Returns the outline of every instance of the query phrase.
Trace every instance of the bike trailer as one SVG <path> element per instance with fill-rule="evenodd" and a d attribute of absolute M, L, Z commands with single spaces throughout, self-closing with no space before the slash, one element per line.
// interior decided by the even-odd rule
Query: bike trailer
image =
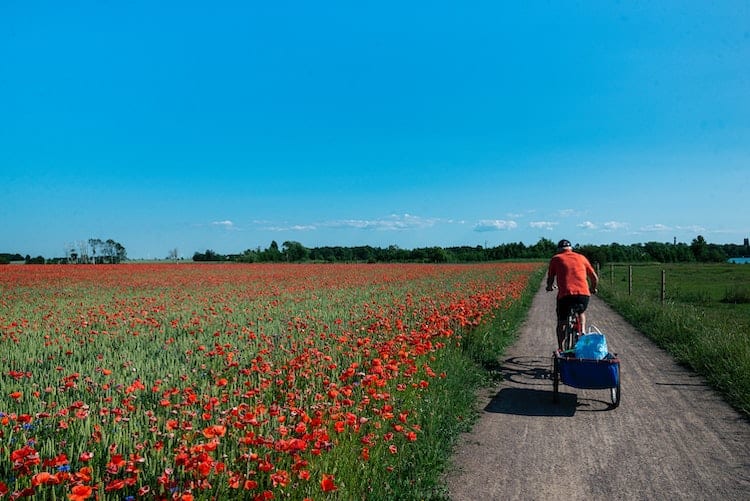
<path fill-rule="evenodd" d="M 616 355 L 609 353 L 601 360 L 577 358 L 573 353 L 559 352 L 556 355 L 556 361 L 558 366 L 560 381 L 569 386 L 581 389 L 602 389 L 615 388 L 619 386 L 620 378 L 619 370 L 620 362 Z"/>

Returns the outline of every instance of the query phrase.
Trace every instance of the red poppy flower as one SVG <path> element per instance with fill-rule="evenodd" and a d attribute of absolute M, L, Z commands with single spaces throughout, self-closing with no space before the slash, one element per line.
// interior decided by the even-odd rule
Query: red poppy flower
<path fill-rule="evenodd" d="M 202 432 L 205 437 L 210 439 L 212 438 L 225 436 L 226 432 L 226 426 L 220 425 L 214 425 L 206 428 Z"/>
<path fill-rule="evenodd" d="M 68 496 L 69 501 L 84 501 L 90 498 L 94 489 L 90 486 L 82 485 L 77 485 L 72 488 L 71 492 Z"/>
<path fill-rule="evenodd" d="M 324 492 L 331 492 L 337 490 L 337 488 L 334 482 L 334 476 L 327 474 L 323 474 L 323 476 L 320 483 L 321 487 Z"/>
<path fill-rule="evenodd" d="M 40 472 L 32 477 L 32 485 L 37 486 L 46 484 L 47 485 L 56 485 L 60 483 L 60 479 L 55 475 L 48 472 Z"/>

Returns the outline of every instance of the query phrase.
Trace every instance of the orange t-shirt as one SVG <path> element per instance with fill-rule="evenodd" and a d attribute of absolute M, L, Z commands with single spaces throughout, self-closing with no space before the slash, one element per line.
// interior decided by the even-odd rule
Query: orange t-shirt
<path fill-rule="evenodd" d="M 589 285 L 586 276 L 595 274 L 595 271 L 586 257 L 571 250 L 565 250 L 553 256 L 550 262 L 548 273 L 549 277 L 556 277 L 558 289 L 557 297 L 559 298 L 571 295 L 590 295 Z"/>

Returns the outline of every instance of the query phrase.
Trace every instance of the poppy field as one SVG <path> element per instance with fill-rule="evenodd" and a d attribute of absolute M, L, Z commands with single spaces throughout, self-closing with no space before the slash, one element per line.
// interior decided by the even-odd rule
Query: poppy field
<path fill-rule="evenodd" d="M 428 439 L 445 405 L 446 383 L 459 384 L 462 370 L 455 357 L 475 328 L 517 302 L 540 263 L 491 263 L 474 265 L 144 264 L 56 266 L 52 265 L 5 266 L 0 269 L 0 499 L 36 498 L 79 501 L 89 499 L 137 500 L 246 499 L 382 499 L 393 495 L 434 453 Z"/>

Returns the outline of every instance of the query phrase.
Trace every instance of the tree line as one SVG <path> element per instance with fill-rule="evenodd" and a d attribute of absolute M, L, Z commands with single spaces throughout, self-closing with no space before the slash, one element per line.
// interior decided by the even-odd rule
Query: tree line
<path fill-rule="evenodd" d="M 266 262 L 391 262 L 456 263 L 490 261 L 514 259 L 549 259 L 556 251 L 556 243 L 546 238 L 542 238 L 535 244 L 528 246 L 521 242 L 501 244 L 494 247 L 472 246 L 416 248 L 409 250 L 393 245 L 387 247 L 357 246 L 353 247 L 331 246 L 308 248 L 296 241 L 285 241 L 281 247 L 273 240 L 267 249 L 248 249 L 239 254 L 222 255 L 211 250 L 193 253 L 193 261 Z M 743 245 L 729 244 L 710 244 L 699 234 L 690 244 L 650 242 L 625 245 L 614 243 L 603 245 L 576 245 L 575 250 L 585 255 L 590 261 L 602 264 L 614 262 L 726 262 L 729 258 L 748 256 L 750 252 L 747 242 Z"/>
<path fill-rule="evenodd" d="M 114 264 L 127 261 L 127 251 L 122 244 L 112 239 L 103 240 L 98 238 L 92 238 L 65 245 L 65 256 L 46 259 L 42 256 L 33 257 L 29 255 L 23 256 L 19 254 L 0 253 L 0 264 L 23 261 L 27 264 Z"/>
<path fill-rule="evenodd" d="M 440 247 L 436 246 L 411 249 L 404 249 L 394 245 L 383 248 L 370 246 L 328 246 L 309 248 L 296 241 L 286 241 L 280 246 L 273 240 L 267 249 L 248 249 L 238 254 L 221 254 L 209 249 L 204 252 L 195 252 L 191 260 L 198 262 L 238 262 L 243 263 L 266 262 L 381 262 L 458 263 L 526 259 L 549 259 L 556 251 L 556 243 L 542 237 L 537 243 L 528 246 L 521 242 L 501 244 L 493 247 L 473 246 Z M 626 245 L 615 243 L 600 245 L 576 245 L 575 250 L 587 256 L 590 261 L 602 264 L 616 262 L 726 262 L 729 258 L 750 256 L 750 247 L 746 238 L 743 245 L 735 244 L 709 244 L 702 235 L 698 235 L 690 244 L 651 242 Z M 0 253 L 0 265 L 12 262 L 24 262 L 28 264 L 117 263 L 127 261 L 127 252 L 123 245 L 111 239 L 104 240 L 94 238 L 66 246 L 66 256 L 48 259 L 41 256 L 33 257 L 16 253 Z M 177 249 L 171 249 L 167 259 L 177 260 Z"/>

